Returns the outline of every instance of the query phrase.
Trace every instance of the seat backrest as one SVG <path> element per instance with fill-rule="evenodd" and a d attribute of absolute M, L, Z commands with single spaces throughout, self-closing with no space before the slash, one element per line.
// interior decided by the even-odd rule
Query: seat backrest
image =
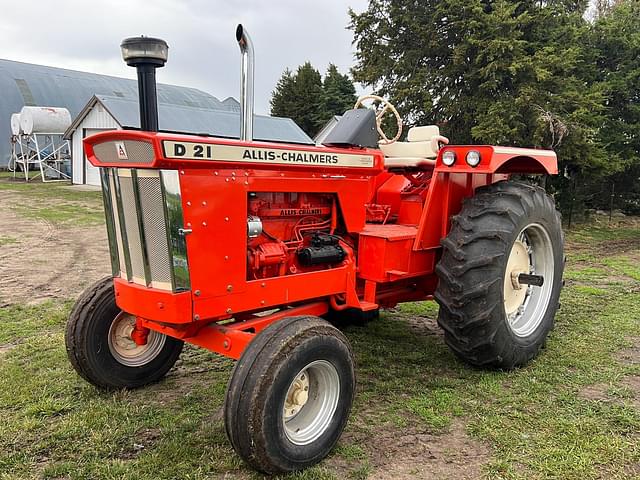
<path fill-rule="evenodd" d="M 389 168 L 398 168 L 413 167 L 429 165 L 435 165 L 435 160 L 438 154 L 438 140 L 444 138 L 440 136 L 439 126 L 433 125 L 428 125 L 409 128 L 407 138 L 408 142 L 396 142 L 389 144 L 380 144 L 379 147 L 385 155 L 385 166 Z"/>
<path fill-rule="evenodd" d="M 424 141 L 431 141 L 435 137 L 440 135 L 440 131 L 438 125 L 428 125 L 424 126 L 418 126 L 410 128 L 408 132 L 407 139 L 409 142 Z"/>

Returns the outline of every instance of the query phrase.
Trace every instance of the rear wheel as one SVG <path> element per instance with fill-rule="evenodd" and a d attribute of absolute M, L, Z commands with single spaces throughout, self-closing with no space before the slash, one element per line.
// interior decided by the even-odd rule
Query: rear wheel
<path fill-rule="evenodd" d="M 452 219 L 452 229 L 443 242 L 443 255 L 436 269 L 440 281 L 435 296 L 440 306 L 438 322 L 445 331 L 445 341 L 458 357 L 471 364 L 509 369 L 526 364 L 538 354 L 553 324 L 559 301 L 564 263 L 561 223 L 553 201 L 542 189 L 529 185 L 507 181 L 479 188 L 475 196 L 466 201 L 460 213 Z"/>
<path fill-rule="evenodd" d="M 134 388 L 158 381 L 169 371 L 179 357 L 184 342 L 151 330 L 144 345 L 137 345 L 130 336 L 136 324 L 135 316 L 123 311 L 116 305 L 112 277 L 106 277 L 85 290 L 72 309 L 66 328 L 65 337 L 68 358 L 78 373 L 86 380 L 98 387 L 106 389 Z"/>
<path fill-rule="evenodd" d="M 266 328 L 251 342 L 234 368 L 227 391 L 224 410 L 227 435 L 237 453 L 254 468 L 266 473 L 283 473 L 306 468 L 322 460 L 330 451 L 338 440 L 347 421 L 353 399 L 355 387 L 354 361 L 348 342 L 341 332 L 322 319 L 302 316 L 284 319 Z"/>

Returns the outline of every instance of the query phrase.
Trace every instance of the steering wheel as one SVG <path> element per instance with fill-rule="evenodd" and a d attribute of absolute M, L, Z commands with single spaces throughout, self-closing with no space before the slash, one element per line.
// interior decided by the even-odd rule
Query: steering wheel
<path fill-rule="evenodd" d="M 373 105 L 370 107 L 376 112 L 376 127 L 381 139 L 378 143 L 387 145 L 396 142 L 400 137 L 402 133 L 403 123 L 401 117 L 396 109 L 388 100 L 376 95 L 366 95 L 359 97 L 353 109 L 357 109 L 361 106 L 367 108 L 364 104 L 365 100 L 370 100 L 380 102 L 380 106 L 377 108 Z M 398 129 L 396 135 L 391 139 L 388 138 L 381 127 L 382 120 L 387 110 L 391 110 L 396 119 Z"/>

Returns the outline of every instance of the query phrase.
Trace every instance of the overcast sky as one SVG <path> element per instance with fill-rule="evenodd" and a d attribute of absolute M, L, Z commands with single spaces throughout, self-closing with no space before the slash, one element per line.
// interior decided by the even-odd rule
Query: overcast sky
<path fill-rule="evenodd" d="M 349 22 L 348 7 L 360 12 L 366 8 L 367 0 L 246 0 L 242 2 L 217 0 L 57 0 L 53 1 L 19 0 L 0 0 L 0 58 L 125 77 L 135 78 L 135 71 L 124 64 L 120 56 L 119 42 L 125 37 L 139 35 L 156 36 L 166 40 L 170 46 L 168 64 L 157 72 L 160 82 L 199 88 L 221 99 L 239 95 L 240 55 L 235 39 L 235 26 L 241 22 L 252 37 L 256 53 L 256 113 L 268 113 L 270 93 L 285 67 L 292 69 L 308 60 L 323 73 L 330 62 L 335 63 L 344 74 L 353 64 L 352 32 L 345 29 Z"/>

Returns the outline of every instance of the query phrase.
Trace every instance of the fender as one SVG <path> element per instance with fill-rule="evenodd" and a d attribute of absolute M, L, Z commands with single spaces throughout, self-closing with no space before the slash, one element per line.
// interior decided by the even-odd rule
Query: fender
<path fill-rule="evenodd" d="M 549 150 L 496 146 L 476 146 L 464 145 L 462 146 L 447 146 L 440 149 L 436 163 L 435 171 L 439 173 L 466 173 L 489 174 L 515 174 L 519 173 L 530 174 L 558 174 L 558 169 L 556 152 Z M 468 151 L 478 151 L 481 158 L 479 165 L 473 167 L 467 164 L 465 160 Z M 442 155 L 448 151 L 453 151 L 456 156 L 455 164 L 448 166 L 442 162 Z"/>

